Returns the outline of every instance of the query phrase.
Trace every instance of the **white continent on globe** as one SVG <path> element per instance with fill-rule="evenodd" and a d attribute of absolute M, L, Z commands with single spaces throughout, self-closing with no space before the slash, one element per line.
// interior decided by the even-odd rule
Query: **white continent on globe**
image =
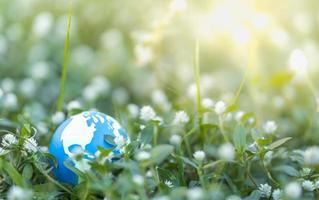
<path fill-rule="evenodd" d="M 79 114 L 72 117 L 70 122 L 64 129 L 61 135 L 61 139 L 63 146 L 65 154 L 66 154 L 71 158 L 74 163 L 76 168 L 82 171 L 85 171 L 89 169 L 89 163 L 88 165 L 89 160 L 83 159 L 80 161 L 76 161 L 74 158 L 73 160 L 74 156 L 79 152 L 72 152 L 68 149 L 73 145 L 79 145 L 84 153 L 86 145 L 90 144 L 93 138 L 95 130 L 96 130 L 95 125 L 93 122 L 90 126 L 87 125 L 87 119 L 84 114 Z M 96 116 L 91 116 L 93 117 L 93 121 L 97 123 L 99 119 L 100 121 L 104 122 L 104 118 L 98 115 L 94 115 Z"/>
<path fill-rule="evenodd" d="M 122 149 L 126 142 L 129 143 L 130 141 L 125 139 L 120 133 L 121 125 L 117 121 L 110 117 L 106 115 L 106 119 L 102 116 L 97 113 L 93 115 L 87 112 L 72 116 L 70 123 L 66 126 L 62 132 L 60 139 L 62 142 L 64 151 L 68 156 L 74 163 L 76 168 L 82 171 L 89 170 L 90 167 L 88 159 L 82 159 L 78 161 L 74 159 L 77 154 L 81 151 L 81 152 L 89 157 L 95 156 L 86 152 L 85 149 L 88 144 L 90 144 L 94 136 L 96 129 L 95 125 L 99 122 L 104 123 L 105 120 L 112 122 L 107 124 L 113 130 L 114 136 L 114 142 L 117 148 Z M 87 121 L 91 117 L 94 123 L 88 125 Z M 70 147 L 75 145 L 75 149 L 71 149 L 70 152 Z"/>

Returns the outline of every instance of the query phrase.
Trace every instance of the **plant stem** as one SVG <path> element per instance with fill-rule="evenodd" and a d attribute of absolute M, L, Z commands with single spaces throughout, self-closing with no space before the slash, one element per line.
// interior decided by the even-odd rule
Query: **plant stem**
<path fill-rule="evenodd" d="M 226 143 L 229 143 L 229 140 L 225 132 L 223 122 L 222 116 L 219 116 L 219 127 L 222 134 Z"/>
<path fill-rule="evenodd" d="M 200 68 L 199 51 L 199 44 L 197 39 L 196 38 L 195 52 L 194 69 L 195 74 L 196 88 L 196 100 L 197 106 L 198 120 L 198 124 L 200 132 L 201 136 L 202 134 L 202 127 L 201 127 L 203 115 L 202 117 L 201 95 L 200 86 Z"/>
<path fill-rule="evenodd" d="M 154 133 L 153 142 L 154 148 L 157 144 L 158 138 L 158 127 L 156 124 L 154 127 Z"/>
<path fill-rule="evenodd" d="M 69 52 L 69 43 L 70 35 L 71 17 L 71 8 L 72 4 L 70 2 L 69 11 L 67 25 L 67 29 L 65 42 L 64 47 L 64 58 L 63 62 L 62 71 L 60 82 L 60 91 L 57 104 L 57 111 L 62 111 L 64 98 L 66 81 L 67 71 L 68 62 Z"/>

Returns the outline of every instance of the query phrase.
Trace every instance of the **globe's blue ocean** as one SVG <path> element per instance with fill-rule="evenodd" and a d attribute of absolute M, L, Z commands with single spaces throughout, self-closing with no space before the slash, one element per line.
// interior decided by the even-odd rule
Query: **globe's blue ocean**
<path fill-rule="evenodd" d="M 122 154 L 124 145 L 129 142 L 129 137 L 125 131 L 116 120 L 109 116 L 99 112 L 92 111 L 88 111 L 73 116 L 65 121 L 59 126 L 54 134 L 49 147 L 49 152 L 55 156 L 58 165 L 53 171 L 56 178 L 61 182 L 67 183 L 75 185 L 79 182 L 78 178 L 76 174 L 65 166 L 65 161 L 82 171 L 89 170 L 90 168 L 89 161 L 96 159 L 98 152 L 98 146 L 102 147 L 106 149 L 112 149 L 112 155 L 119 156 Z M 75 160 L 74 157 L 80 150 L 84 154 L 82 162 Z M 113 143 L 105 139 L 106 138 L 113 138 Z"/>

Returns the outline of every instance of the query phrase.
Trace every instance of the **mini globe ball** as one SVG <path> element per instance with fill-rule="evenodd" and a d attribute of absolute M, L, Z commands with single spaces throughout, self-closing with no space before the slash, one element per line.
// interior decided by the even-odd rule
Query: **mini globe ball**
<path fill-rule="evenodd" d="M 126 132 L 116 120 L 105 114 L 93 111 L 88 111 L 73 116 L 63 122 L 57 129 L 54 134 L 49 147 L 49 152 L 57 159 L 57 166 L 54 168 L 53 173 L 60 182 L 68 183 L 75 186 L 79 181 L 78 177 L 67 165 L 69 164 L 81 171 L 89 170 L 90 168 L 89 162 L 95 160 L 99 154 L 99 149 L 101 148 L 111 150 L 109 159 L 113 161 L 120 158 L 124 150 L 124 146 L 131 141 L 130 140 Z M 82 159 L 76 159 L 81 151 Z"/>

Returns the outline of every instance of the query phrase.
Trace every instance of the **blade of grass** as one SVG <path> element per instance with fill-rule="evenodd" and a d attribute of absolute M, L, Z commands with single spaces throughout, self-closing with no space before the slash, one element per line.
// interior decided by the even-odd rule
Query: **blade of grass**
<path fill-rule="evenodd" d="M 200 69 L 199 52 L 199 44 L 197 38 L 196 40 L 195 48 L 194 65 L 195 78 L 196 86 L 196 100 L 198 116 L 198 125 L 200 130 L 200 134 L 202 134 L 202 125 L 201 127 L 202 121 L 202 117 L 203 119 L 202 112 L 201 98 L 201 94 L 200 87 L 201 87 L 200 82 Z"/>
<path fill-rule="evenodd" d="M 67 25 L 67 29 L 65 41 L 64 48 L 64 58 L 62 68 L 62 72 L 60 82 L 60 91 L 57 104 L 57 112 L 62 111 L 63 107 L 64 96 L 65 92 L 65 88 L 67 72 L 68 61 L 69 53 L 69 49 L 70 31 L 72 10 L 71 9 L 72 5 L 71 2 L 70 2 Z"/>

